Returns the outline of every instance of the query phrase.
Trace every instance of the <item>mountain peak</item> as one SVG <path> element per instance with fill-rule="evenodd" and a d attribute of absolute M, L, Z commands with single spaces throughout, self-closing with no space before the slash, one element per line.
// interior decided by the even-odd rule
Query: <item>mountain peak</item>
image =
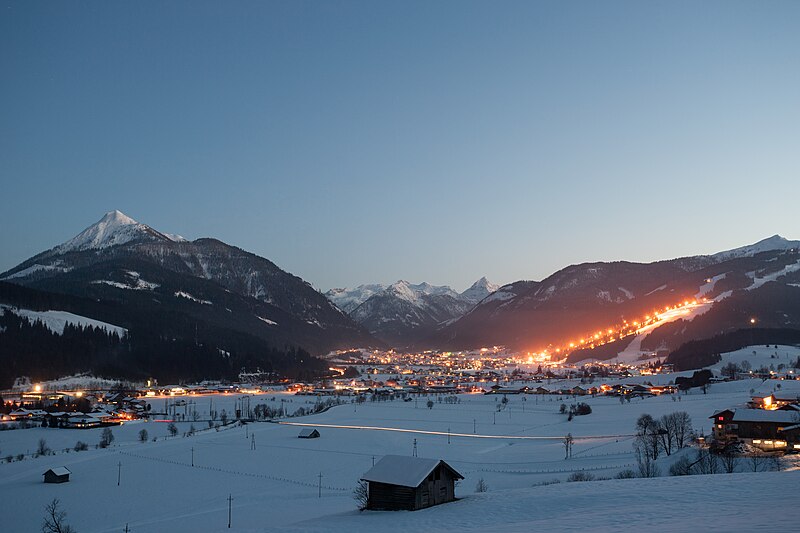
<path fill-rule="evenodd" d="M 122 212 L 116 209 L 106 213 L 98 223 L 102 223 L 124 225 L 134 225 L 139 223 L 133 219 Z"/>
<path fill-rule="evenodd" d="M 489 282 L 486 276 L 482 277 L 474 283 L 470 287 L 460 294 L 461 299 L 473 303 L 478 303 L 490 294 L 494 293 L 499 287 L 499 285 Z"/>
<path fill-rule="evenodd" d="M 800 241 L 796 240 L 789 240 L 777 234 L 761 240 L 753 244 L 713 254 L 712 257 L 720 261 L 726 260 L 739 257 L 748 257 L 765 251 L 782 250 L 786 250 L 800 248 Z"/>
<path fill-rule="evenodd" d="M 75 237 L 53 249 L 56 254 L 94 249 L 103 249 L 135 241 L 157 241 L 161 240 L 174 241 L 175 239 L 163 234 L 144 224 L 140 223 L 118 210 L 113 210 L 106 213 L 100 220 L 88 227 Z"/>

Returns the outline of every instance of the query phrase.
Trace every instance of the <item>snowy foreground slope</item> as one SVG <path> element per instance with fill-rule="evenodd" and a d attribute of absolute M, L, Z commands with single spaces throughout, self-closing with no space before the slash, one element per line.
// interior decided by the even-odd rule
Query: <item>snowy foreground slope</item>
<path fill-rule="evenodd" d="M 315 416 L 288 418 L 286 422 L 315 425 L 323 436 L 315 440 L 298 439 L 299 426 L 265 423 L 206 430 L 184 438 L 190 422 L 178 422 L 179 435 L 168 439 L 167 423 L 139 422 L 112 428 L 116 438 L 111 449 L 94 449 L 101 430 L 26 429 L 0 432 L 0 457 L 33 452 L 42 437 L 57 454 L 0 464 L 0 498 L 8 504 L 0 530 L 15 532 L 39 531 L 44 506 L 55 497 L 61 500 L 69 524 L 81 533 L 122 531 L 127 523 L 133 532 L 271 531 L 404 531 L 425 526 L 471 531 L 510 531 L 591 529 L 602 531 L 659 527 L 665 531 L 696 529 L 736 531 L 796 530 L 791 513 L 770 511 L 793 508 L 800 472 L 747 472 L 743 462 L 739 473 L 671 478 L 610 480 L 575 483 L 564 482 L 571 472 L 584 470 L 598 477 L 612 477 L 623 469 L 636 467 L 630 444 L 636 418 L 644 412 L 656 417 L 676 411 L 688 411 L 696 429 L 709 433 L 709 416 L 717 409 L 743 405 L 751 395 L 776 391 L 800 394 L 800 382 L 743 380 L 712 385 L 707 396 L 698 391 L 679 397 L 655 397 L 622 404 L 615 398 L 583 398 L 594 411 L 570 421 L 558 411 L 561 402 L 573 403 L 573 398 L 509 396 L 509 404 L 498 413 L 501 396 L 461 395 L 459 404 L 434 403 L 432 410 L 424 406 L 427 399 L 342 405 Z M 357 512 L 351 493 L 358 479 L 383 454 L 411 455 L 415 438 L 420 457 L 443 458 L 467 478 L 455 489 L 460 501 L 417 512 Z M 784 362 L 798 357 L 798 349 L 787 347 L 757 349 L 725 357 L 748 357 L 755 367 L 764 360 Z M 317 399 L 283 394 L 250 396 L 250 404 L 284 405 L 289 413 Z M 239 395 L 189 398 L 202 419 L 210 409 L 233 411 Z M 71 482 L 59 485 L 42 484 L 42 472 L 60 465 L 72 470 Z M 561 437 L 569 432 L 576 437 L 572 459 L 565 460 Z M 62 453 L 80 440 L 92 445 L 90 451 Z M 624 382 L 674 380 L 674 375 L 632 378 Z M 664 476 L 677 455 L 658 459 Z M 476 482 L 483 477 L 490 491 L 475 494 Z M 231 530 L 227 528 L 229 494 L 233 497 Z M 154 411 L 162 410 L 166 398 L 151 399 Z M 140 429 L 147 429 L 150 440 L 141 444 L 137 438 Z M 379 427 L 393 429 L 348 429 L 329 426 Z M 198 430 L 209 426 L 201 419 L 193 423 Z M 562 483 L 542 485 L 557 478 Z M 120 486 L 116 483 L 121 462 Z"/>

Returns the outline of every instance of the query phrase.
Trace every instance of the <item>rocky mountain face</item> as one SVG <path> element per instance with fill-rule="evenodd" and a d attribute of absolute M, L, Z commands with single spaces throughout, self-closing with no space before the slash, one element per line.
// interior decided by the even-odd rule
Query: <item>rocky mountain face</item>
<path fill-rule="evenodd" d="M 393 346 L 405 347 L 428 337 L 444 324 L 461 316 L 481 300 L 496 290 L 497 286 L 491 283 L 484 276 L 461 294 L 446 286 L 436 286 L 426 283 L 414 284 L 401 280 L 389 286 L 377 285 L 362 285 L 353 289 L 333 289 L 325 293 L 327 297 L 378 338 Z"/>
<path fill-rule="evenodd" d="M 563 345 L 583 335 L 634 320 L 684 301 L 699 299 L 708 301 L 702 312 L 656 328 L 641 340 L 641 349 L 675 349 L 684 342 L 746 326 L 750 314 L 757 316 L 761 325 L 771 327 L 800 327 L 800 311 L 792 302 L 800 301 L 800 242 L 772 237 L 753 245 L 709 256 L 698 256 L 645 264 L 624 262 L 580 264 L 568 267 L 539 282 L 523 281 L 503 286 L 460 318 L 438 330 L 425 340 L 425 345 L 451 349 L 466 349 L 500 344 L 521 350 L 539 351 L 551 345 Z M 596 357 L 585 350 L 579 354 L 584 358 Z M 618 352 L 609 352 L 603 358 L 615 357 Z"/>
<path fill-rule="evenodd" d="M 189 242 L 181 237 L 160 232 L 117 211 L 113 211 L 69 241 L 42 253 L 0 275 L 1 280 L 41 290 L 71 294 L 109 301 L 126 302 L 137 307 L 148 307 L 154 316 L 163 315 L 165 320 L 192 321 L 214 325 L 259 338 L 271 346 L 294 346 L 319 354 L 337 348 L 380 345 L 368 332 L 302 279 L 282 270 L 269 260 L 214 239 L 204 238 Z"/>

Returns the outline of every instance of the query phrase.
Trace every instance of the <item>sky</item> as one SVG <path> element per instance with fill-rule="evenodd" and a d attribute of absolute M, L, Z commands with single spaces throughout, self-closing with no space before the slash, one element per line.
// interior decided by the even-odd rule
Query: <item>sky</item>
<path fill-rule="evenodd" d="M 209 235 L 263 256 L 321 289 L 404 279 L 465 288 L 482 275 L 498 283 L 542 278 L 572 263 L 606 260 L 648 261 L 727 250 L 776 234 L 800 239 L 800 2 L 384 1 L 291 1 L 279 2 L 0 2 L 0 272 L 66 240 L 115 208 L 161 231 L 197 238 Z"/>

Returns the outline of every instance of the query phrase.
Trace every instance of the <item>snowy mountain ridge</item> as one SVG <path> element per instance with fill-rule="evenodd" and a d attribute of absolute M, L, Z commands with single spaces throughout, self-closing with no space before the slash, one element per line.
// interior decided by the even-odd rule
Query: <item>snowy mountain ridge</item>
<path fill-rule="evenodd" d="M 53 255 L 77 251 L 83 251 L 93 249 L 102 249 L 137 241 L 147 242 L 152 241 L 160 241 L 179 242 L 186 241 L 181 236 L 161 233 L 147 225 L 140 223 L 118 210 L 114 210 L 107 213 L 97 222 L 88 227 L 75 237 L 56 247 L 51 251 Z"/>
<path fill-rule="evenodd" d="M 753 244 L 717 253 L 710 256 L 719 261 L 723 261 L 740 257 L 751 257 L 756 254 L 768 251 L 783 250 L 800 249 L 800 240 L 789 240 L 777 234 Z"/>
<path fill-rule="evenodd" d="M 462 293 L 457 292 L 448 286 L 438 286 L 425 282 L 413 284 L 405 280 L 400 280 L 388 286 L 379 284 L 361 285 L 353 289 L 332 289 L 325 294 L 330 300 L 373 334 L 386 342 L 404 344 L 414 340 L 420 340 L 442 325 L 460 317 L 476 304 L 491 294 L 498 286 L 483 277 Z"/>

